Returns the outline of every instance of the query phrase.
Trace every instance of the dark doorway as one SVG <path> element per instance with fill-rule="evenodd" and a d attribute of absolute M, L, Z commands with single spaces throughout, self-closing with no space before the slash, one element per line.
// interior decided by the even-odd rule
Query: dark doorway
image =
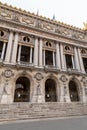
<path fill-rule="evenodd" d="M 45 85 L 45 101 L 48 102 L 56 102 L 57 100 L 56 89 L 56 85 L 55 81 L 51 79 L 47 79 Z"/>
<path fill-rule="evenodd" d="M 72 102 L 77 101 L 75 102 L 79 101 L 79 97 L 77 85 L 74 81 L 70 81 L 69 84 L 69 88 L 70 98 Z"/>
<path fill-rule="evenodd" d="M 16 84 L 15 93 L 14 98 L 14 102 L 29 102 L 30 96 L 30 82 L 28 78 L 24 77 L 21 77 L 17 79 Z"/>

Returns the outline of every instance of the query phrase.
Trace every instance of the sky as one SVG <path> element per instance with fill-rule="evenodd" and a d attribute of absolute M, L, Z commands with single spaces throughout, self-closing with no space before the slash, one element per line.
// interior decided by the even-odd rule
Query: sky
<path fill-rule="evenodd" d="M 39 14 L 40 15 L 41 15 L 51 19 L 53 18 L 53 15 L 55 15 L 55 20 L 62 22 L 66 24 L 72 25 L 80 28 L 83 28 L 83 22 L 87 23 L 87 0 L 0 0 L 0 2 L 5 3 L 7 3 L 9 5 L 16 6 L 18 8 L 25 9 L 23 10 L 30 11 L 32 13 L 38 14 L 37 13 L 38 10 Z"/>

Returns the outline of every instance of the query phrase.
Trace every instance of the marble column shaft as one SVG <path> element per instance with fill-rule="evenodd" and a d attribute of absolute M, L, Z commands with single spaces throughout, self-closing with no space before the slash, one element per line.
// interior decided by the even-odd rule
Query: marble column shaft
<path fill-rule="evenodd" d="M 18 33 L 15 33 L 15 36 L 13 48 L 12 58 L 11 62 L 15 64 L 16 62 L 17 51 L 18 43 Z"/>
<path fill-rule="evenodd" d="M 9 36 L 7 47 L 6 55 L 5 60 L 5 62 L 10 62 L 11 53 L 12 49 L 12 46 L 13 42 L 12 44 L 13 37 L 13 33 L 14 32 L 10 31 Z"/>
<path fill-rule="evenodd" d="M 64 45 L 60 44 L 60 50 L 61 58 L 61 62 L 62 70 L 66 71 L 64 70 L 66 70 L 65 61 L 64 55 L 63 52 L 63 46 Z"/>
<path fill-rule="evenodd" d="M 2 60 L 3 60 L 5 51 L 6 45 L 6 43 L 4 42 L 2 50 L 1 59 Z"/>
<path fill-rule="evenodd" d="M 81 72 L 85 73 L 85 71 L 82 59 L 79 47 L 78 49 L 78 53 L 80 64 L 80 66 Z"/>
<path fill-rule="evenodd" d="M 19 45 L 18 54 L 18 62 L 20 62 L 21 50 L 21 45 Z"/>
<path fill-rule="evenodd" d="M 38 66 L 38 39 L 39 38 L 35 37 L 35 41 L 34 52 L 34 65 L 37 66 Z"/>
<path fill-rule="evenodd" d="M 30 63 L 32 63 L 32 46 L 30 49 Z"/>
<path fill-rule="evenodd" d="M 56 45 L 56 67 L 59 69 L 61 69 L 60 56 L 59 44 L 57 42 Z"/>
<path fill-rule="evenodd" d="M 40 37 L 40 41 L 39 50 L 39 66 L 42 67 L 42 50 L 43 42 L 41 38 Z"/>
<path fill-rule="evenodd" d="M 79 71 L 80 71 L 80 67 L 79 62 L 77 49 L 75 46 L 74 48 L 75 60 L 75 68 Z"/>

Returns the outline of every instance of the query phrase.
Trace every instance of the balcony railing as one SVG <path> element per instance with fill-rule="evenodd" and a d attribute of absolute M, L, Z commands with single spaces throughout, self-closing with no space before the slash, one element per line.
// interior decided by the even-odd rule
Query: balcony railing
<path fill-rule="evenodd" d="M 82 73 L 78 70 L 73 68 L 67 68 L 67 71 L 70 73 Z"/>
<path fill-rule="evenodd" d="M 33 63 L 26 62 L 22 61 L 16 63 L 19 65 L 26 66 L 26 67 L 33 66 Z"/>

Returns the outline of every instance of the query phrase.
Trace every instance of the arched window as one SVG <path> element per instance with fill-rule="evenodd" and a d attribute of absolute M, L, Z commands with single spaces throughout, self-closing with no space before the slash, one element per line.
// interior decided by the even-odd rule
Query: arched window
<path fill-rule="evenodd" d="M 30 96 L 30 82 L 28 78 L 24 77 L 19 77 L 16 82 L 16 85 L 14 97 L 14 102 L 29 102 Z"/>
<path fill-rule="evenodd" d="M 78 87 L 75 81 L 71 80 L 69 83 L 69 88 L 70 98 L 72 102 L 77 102 L 81 99 L 79 99 L 79 94 Z"/>
<path fill-rule="evenodd" d="M 45 83 L 45 101 L 48 102 L 56 102 L 57 101 L 56 88 L 56 84 L 54 80 L 52 79 L 47 79 Z"/>

